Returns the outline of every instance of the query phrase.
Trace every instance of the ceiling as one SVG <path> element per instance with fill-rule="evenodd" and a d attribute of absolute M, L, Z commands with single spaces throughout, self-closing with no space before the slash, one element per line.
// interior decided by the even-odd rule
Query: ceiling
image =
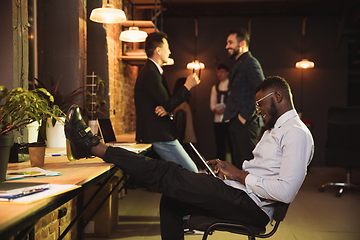
<path fill-rule="evenodd" d="M 156 0 L 159 8 L 162 4 L 163 13 L 163 17 L 188 17 L 211 16 L 217 17 L 246 16 L 281 15 L 304 16 L 337 16 L 344 26 L 360 26 L 360 0 Z M 155 0 L 130 0 L 136 5 L 155 5 Z"/>
<path fill-rule="evenodd" d="M 336 14 L 344 8 L 344 0 L 289 0 L 276 0 L 278 1 L 270 0 L 241 0 L 233 1 L 227 0 L 223 1 L 217 0 L 192 0 L 194 1 L 186 0 L 163 0 L 163 7 L 165 8 L 164 15 L 175 15 L 179 16 L 194 15 L 224 15 L 228 16 L 239 15 L 269 15 L 273 14 L 280 15 L 278 14 L 287 15 L 322 14 Z"/>

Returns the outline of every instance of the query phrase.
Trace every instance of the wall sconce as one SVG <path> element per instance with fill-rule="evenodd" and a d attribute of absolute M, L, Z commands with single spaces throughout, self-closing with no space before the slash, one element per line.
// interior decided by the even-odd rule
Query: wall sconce
<path fill-rule="evenodd" d="M 305 69 L 314 68 L 314 62 L 310 61 L 304 57 L 305 55 L 305 46 L 304 48 L 305 34 L 306 22 L 307 18 L 305 18 L 303 19 L 302 30 L 302 42 L 301 49 L 303 57 L 303 59 L 295 64 L 296 68 L 301 69 Z"/>
<path fill-rule="evenodd" d="M 120 36 L 120 40 L 122 41 L 129 42 L 143 42 L 146 40 L 147 34 L 146 32 L 142 31 L 140 31 L 138 27 L 134 26 L 128 28 L 130 29 L 122 32 L 121 32 Z"/>
<path fill-rule="evenodd" d="M 121 23 L 126 21 L 126 17 L 125 12 L 121 10 L 116 8 L 111 4 L 107 3 L 108 4 L 104 5 L 100 8 L 93 9 L 90 16 L 90 20 L 100 23 L 112 24 L 117 23 Z"/>

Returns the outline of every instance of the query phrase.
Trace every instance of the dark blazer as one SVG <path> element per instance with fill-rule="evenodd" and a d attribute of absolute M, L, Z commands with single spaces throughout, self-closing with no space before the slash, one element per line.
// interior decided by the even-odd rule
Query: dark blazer
<path fill-rule="evenodd" d="M 255 112 L 255 94 L 254 90 L 264 79 L 264 75 L 260 64 L 256 58 L 254 58 L 250 52 L 246 52 L 241 55 L 237 60 L 231 69 L 229 73 L 229 95 L 227 100 L 224 114 L 223 121 L 230 120 L 235 117 L 240 113 L 244 119 L 249 120 Z"/>
<path fill-rule="evenodd" d="M 160 73 L 156 65 L 151 60 L 147 60 L 145 65 L 139 73 L 136 81 L 134 93 L 136 112 L 136 141 L 146 143 L 169 141 L 174 141 L 177 137 L 177 132 L 176 127 L 168 115 L 163 117 L 160 117 L 155 114 L 155 108 L 158 106 L 163 106 L 167 112 L 171 112 L 179 105 L 192 96 L 186 87 L 182 87 L 178 92 L 171 96 L 165 79 Z"/>

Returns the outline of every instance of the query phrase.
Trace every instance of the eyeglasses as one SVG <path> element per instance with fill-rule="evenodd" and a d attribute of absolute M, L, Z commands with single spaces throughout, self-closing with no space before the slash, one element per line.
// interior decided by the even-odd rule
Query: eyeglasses
<path fill-rule="evenodd" d="M 259 102 L 260 102 L 271 95 L 275 93 L 276 92 L 272 92 L 268 94 L 255 102 L 255 105 L 256 111 L 259 111 L 260 107 Z"/>

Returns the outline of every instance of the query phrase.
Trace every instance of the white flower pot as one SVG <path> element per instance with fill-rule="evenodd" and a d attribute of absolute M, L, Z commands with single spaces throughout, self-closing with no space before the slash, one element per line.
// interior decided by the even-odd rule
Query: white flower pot
<path fill-rule="evenodd" d="M 29 143 L 36 142 L 37 142 L 38 135 L 38 131 L 39 125 L 37 121 L 34 122 L 27 125 L 28 133 L 28 141 Z"/>
<path fill-rule="evenodd" d="M 60 122 L 56 122 L 55 126 L 53 126 L 50 117 L 47 121 L 47 122 L 49 125 L 46 129 L 46 134 L 47 138 L 46 145 L 48 148 L 65 148 L 66 146 L 66 140 L 64 130 L 64 124 Z M 65 118 L 62 118 L 64 122 L 65 122 Z"/>
<path fill-rule="evenodd" d="M 88 125 L 91 129 L 91 131 L 94 135 L 98 133 L 98 127 L 97 120 L 89 120 Z"/>

